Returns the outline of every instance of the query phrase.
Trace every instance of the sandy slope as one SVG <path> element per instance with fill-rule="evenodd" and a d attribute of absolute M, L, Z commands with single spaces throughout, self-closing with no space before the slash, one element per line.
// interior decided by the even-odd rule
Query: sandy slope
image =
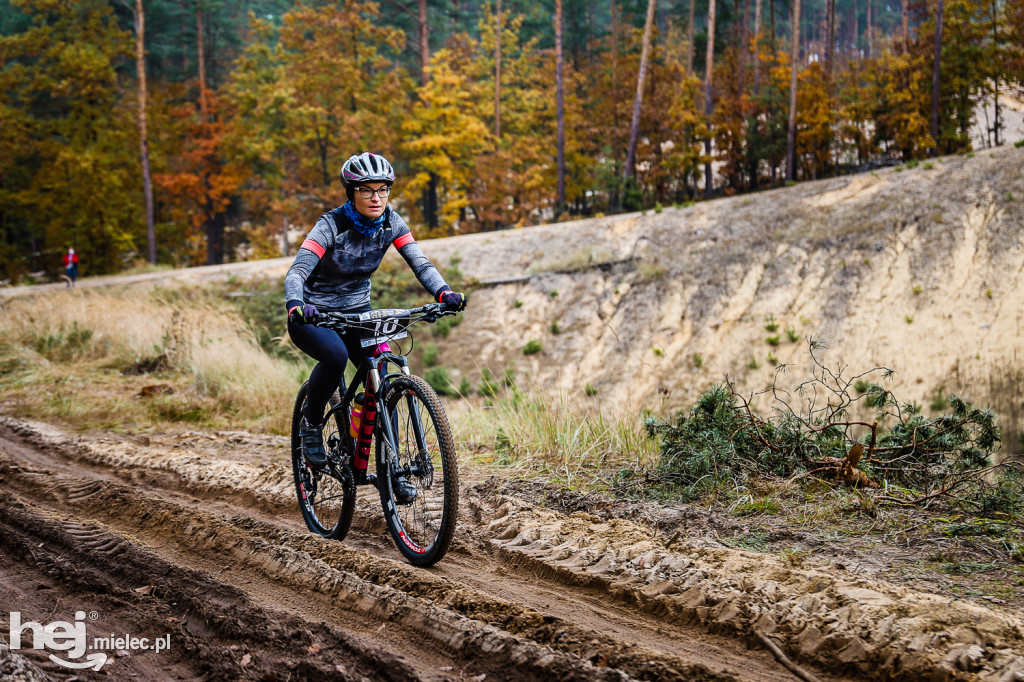
<path fill-rule="evenodd" d="M 774 353 L 781 362 L 804 362 L 806 345 L 787 341 L 784 330 L 825 338 L 831 350 L 824 358 L 862 371 L 881 364 L 898 370 L 892 388 L 902 398 L 925 402 L 939 387 L 987 389 L 982 379 L 1004 372 L 1020 346 L 1024 267 L 1024 148 L 971 158 L 944 158 L 932 169 L 892 170 L 822 181 L 642 216 L 626 216 L 440 241 L 427 245 L 438 263 L 458 252 L 462 270 L 483 280 L 521 276 L 532 271 L 575 267 L 592 255 L 597 262 L 635 257 L 635 262 L 565 274 L 541 272 L 526 281 L 487 287 L 475 295 L 472 308 L 454 343 L 479 350 L 481 361 L 493 367 L 514 363 L 547 385 L 569 391 L 590 381 L 617 402 L 686 404 L 709 383 L 727 374 L 752 391 L 766 385 L 773 377 L 766 338 L 783 335 Z M 529 338 L 543 341 L 543 353 L 525 358 L 519 349 Z M 763 328 L 769 314 L 782 325 L 774 335 Z M 701 370 L 692 365 L 695 352 L 704 358 Z M 552 320 L 559 321 L 561 335 L 549 332 Z M 795 368 L 793 374 L 806 379 L 806 369 Z M 747 368 L 752 356 L 762 369 Z"/>

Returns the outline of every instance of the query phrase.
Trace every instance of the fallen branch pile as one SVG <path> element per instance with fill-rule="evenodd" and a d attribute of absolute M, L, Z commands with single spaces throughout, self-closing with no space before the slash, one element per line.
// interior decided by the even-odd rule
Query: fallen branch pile
<path fill-rule="evenodd" d="M 648 432 L 661 440 L 661 456 L 656 474 L 661 485 L 676 490 L 683 499 L 696 499 L 725 485 L 743 484 L 753 477 L 776 477 L 792 481 L 819 480 L 873 491 L 877 502 L 923 506 L 943 497 L 979 514 L 1016 513 L 1024 503 L 1021 469 L 1010 464 L 993 465 L 992 456 L 1000 445 L 1000 432 L 993 411 L 979 408 L 960 397 L 951 396 L 948 413 L 926 418 L 917 404 L 901 403 L 879 383 L 868 383 L 866 377 L 879 372 L 885 380 L 893 373 L 883 366 L 847 378 L 844 366 L 827 367 L 815 354 L 825 346 L 811 338 L 809 345 L 812 378 L 798 385 L 792 393 L 777 386 L 786 366 L 779 366 L 772 387 L 760 393 L 742 397 L 727 380 L 705 392 L 688 412 L 680 412 L 671 423 L 648 419 Z M 755 412 L 754 402 L 768 400 L 772 415 L 764 418 Z M 867 407 L 875 410 L 871 421 L 850 418 Z"/>

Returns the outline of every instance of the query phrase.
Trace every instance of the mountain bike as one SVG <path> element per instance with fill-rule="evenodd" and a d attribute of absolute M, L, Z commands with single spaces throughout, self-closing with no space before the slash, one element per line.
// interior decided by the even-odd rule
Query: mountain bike
<path fill-rule="evenodd" d="M 421 378 L 411 374 L 407 356 L 392 351 L 391 343 L 410 336 L 409 327 L 419 322 L 432 323 L 455 312 L 436 302 L 412 309 L 380 309 L 357 314 L 321 313 L 315 324 L 339 331 L 357 331 L 362 347 L 372 349 L 346 388 L 344 380 L 327 404 L 322 424 L 327 463 L 321 470 L 307 464 L 301 450 L 299 424 L 309 382 L 300 388 L 293 408 L 291 437 L 293 474 L 301 512 L 308 529 L 324 537 L 341 540 L 348 534 L 353 517 L 358 486 L 376 486 L 390 533 L 402 555 L 415 566 L 429 566 L 440 560 L 449 549 L 455 530 L 458 502 L 458 475 L 454 442 L 447 417 L 435 390 Z M 351 408 L 361 387 L 363 391 L 362 415 L 356 435 L 351 434 Z M 371 445 L 375 446 L 375 472 L 369 471 Z"/>

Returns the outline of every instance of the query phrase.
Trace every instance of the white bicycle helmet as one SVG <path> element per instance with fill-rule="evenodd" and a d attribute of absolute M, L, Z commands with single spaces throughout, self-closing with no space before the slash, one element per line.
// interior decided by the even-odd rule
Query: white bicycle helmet
<path fill-rule="evenodd" d="M 343 164 L 340 174 L 341 183 L 345 188 L 350 189 L 368 182 L 384 182 L 391 186 L 396 178 L 394 169 L 385 157 L 367 152 L 357 155 L 353 155 Z"/>

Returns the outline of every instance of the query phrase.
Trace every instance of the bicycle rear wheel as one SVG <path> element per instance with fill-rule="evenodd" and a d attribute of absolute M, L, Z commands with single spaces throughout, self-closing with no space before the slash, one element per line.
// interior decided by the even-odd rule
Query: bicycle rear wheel
<path fill-rule="evenodd" d="M 377 483 L 387 524 L 397 547 L 409 562 L 417 566 L 429 566 L 440 560 L 449 549 L 455 529 L 458 506 L 458 477 L 455 449 L 449 423 L 437 394 L 423 379 L 413 376 L 403 376 L 393 380 L 384 398 L 381 419 L 389 419 L 397 442 L 388 445 L 383 435 L 383 425 L 378 426 L 377 441 Z M 415 492 L 415 496 L 400 502 L 401 494 L 396 497 L 395 485 L 398 477 L 404 477 Z"/>
<path fill-rule="evenodd" d="M 301 409 L 306 399 L 308 382 L 299 389 L 293 410 L 291 434 L 292 460 L 293 473 L 300 510 L 307 527 L 312 531 L 324 537 L 341 540 L 347 535 L 352 521 L 355 504 L 355 486 L 350 465 L 346 463 L 342 451 L 342 426 L 336 414 L 323 425 L 324 443 L 330 462 L 323 470 L 317 470 L 307 465 L 302 454 L 299 433 L 299 422 L 302 416 Z M 337 403 L 339 399 L 336 392 L 331 398 L 325 411 Z"/>

